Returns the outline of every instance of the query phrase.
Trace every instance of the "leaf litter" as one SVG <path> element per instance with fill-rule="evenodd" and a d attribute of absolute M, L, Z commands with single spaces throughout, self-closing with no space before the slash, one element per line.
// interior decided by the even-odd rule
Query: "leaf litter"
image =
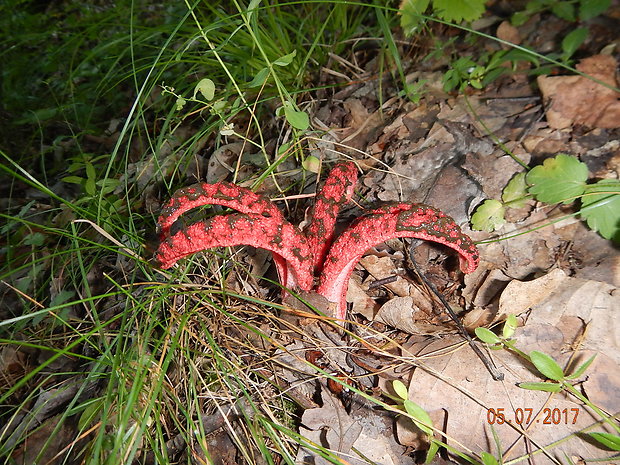
<path fill-rule="evenodd" d="M 511 238 L 479 245 L 483 260 L 478 270 L 463 281 L 443 249 L 423 244 L 410 250 L 397 240 L 370 250 L 352 276 L 347 295 L 355 338 L 344 338 L 342 331 L 318 322 L 305 305 L 286 309 L 279 320 L 264 315 L 267 340 L 254 337 L 237 325 L 240 339 L 253 341 L 256 351 L 268 352 L 274 364 L 270 378 L 301 407 L 299 431 L 308 442 L 297 451 L 297 462 L 327 463 L 312 445 L 317 443 L 349 463 L 415 464 L 417 457 L 413 452 L 428 449 L 428 439 L 412 422 L 377 407 L 372 401 L 332 380 L 336 376 L 371 396 L 391 391 L 391 382 L 397 378 L 407 384 L 409 398 L 427 410 L 441 433 L 434 434 L 456 449 L 476 454 L 494 449 L 496 433 L 504 462 L 532 453 L 537 464 L 604 458 L 610 455 L 581 436 L 565 437 L 585 429 L 612 432 L 591 410 L 570 396 L 522 389 L 516 383 L 545 380 L 528 363 L 507 350 L 488 352 L 493 364 L 505 374 L 504 381 L 494 381 L 448 319 L 427 286 L 413 273 L 410 261 L 413 255 L 427 278 L 447 297 L 471 330 L 500 324 L 510 314 L 517 315 L 520 324 L 515 336 L 520 351 L 544 351 L 569 372 L 595 353 L 595 361 L 577 383 L 588 399 L 611 415 L 617 415 L 620 404 L 620 328 L 615 314 L 619 307 L 620 260 L 616 249 L 576 219 L 547 224 L 571 209 L 563 206 L 545 206 L 530 202 L 499 230 Z M 539 162 L 550 154 L 565 152 L 577 155 L 600 177 L 618 177 L 618 145 L 613 145 L 617 96 L 578 76 L 539 78 L 544 106 L 526 82 L 517 78 L 504 83 L 510 95 L 503 98 L 501 86 L 468 97 L 428 94 L 417 105 L 396 97 L 378 104 L 376 79 L 349 85 L 316 108 L 313 119 L 329 130 L 314 142 L 317 158 L 332 162 L 342 157 L 354 160 L 363 171 L 358 188 L 367 204 L 400 201 L 429 203 L 445 211 L 467 230 L 468 218 L 484 198 L 498 198 L 509 180 L 524 169 L 486 136 L 489 129 L 525 163 Z M 217 183 L 230 176 L 246 147 L 238 141 L 216 150 L 206 162 L 206 180 Z M 610 84 L 610 57 L 584 59 L 578 69 Z M 6 348 L 2 353 L 2 372 L 11 373 L 22 363 L 23 353 Z M 133 182 L 146 183 L 154 166 L 132 165 L 127 175 Z M 222 434 L 211 456 L 233 460 L 228 434 Z M 38 418 L 40 437 L 57 427 L 57 417 Z M 239 289 L 257 289 L 239 273 L 228 279 Z M 34 403 L 52 412 L 58 409 L 43 392 Z M 467 231 L 475 240 L 488 241 L 489 233 Z M 187 177 L 199 179 L 204 166 L 195 166 Z M 9 422 L 1 433 L 9 435 L 20 427 Z M 27 450 L 20 450 L 14 458 L 24 464 Z M 294 167 L 284 161 L 281 172 L 295 172 Z M 261 275 L 266 266 L 264 257 L 255 266 Z M 438 76 L 431 71 L 421 71 L 419 78 Z M 597 105 L 585 104 L 594 92 Z M 497 422 L 500 412 L 511 424 Z M 187 445 L 170 443 L 181 452 Z M 516 424 L 528 414 L 529 423 Z M 242 415 L 227 417 L 236 422 Z M 575 105 L 558 105 L 569 100 Z"/>

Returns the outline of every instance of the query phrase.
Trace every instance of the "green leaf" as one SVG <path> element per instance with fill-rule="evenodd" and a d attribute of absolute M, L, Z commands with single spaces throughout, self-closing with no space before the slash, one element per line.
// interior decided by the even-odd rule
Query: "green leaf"
<path fill-rule="evenodd" d="M 483 14 L 485 10 L 485 0 L 433 0 L 433 7 L 439 18 L 444 20 L 458 23 L 462 21 L 474 21 L 480 18 Z"/>
<path fill-rule="evenodd" d="M 101 398 L 97 398 L 95 399 L 88 402 L 90 402 L 82 412 L 78 420 L 78 428 L 81 430 L 85 430 L 98 418 L 102 408 L 104 404 L 104 400 Z"/>
<path fill-rule="evenodd" d="M 97 177 L 97 173 L 95 168 L 93 164 L 89 162 L 85 162 L 85 169 L 87 178 L 90 182 L 91 179 L 94 183 L 94 181 Z"/>
<path fill-rule="evenodd" d="M 608 9 L 610 5 L 610 0 L 581 0 L 579 7 L 579 16 L 582 21 L 585 21 L 599 15 Z"/>
<path fill-rule="evenodd" d="M 432 440 L 426 456 L 424 464 L 430 464 L 433 460 L 438 452 L 440 444 L 436 441 Z"/>
<path fill-rule="evenodd" d="M 40 247 L 44 244 L 45 240 L 45 235 L 39 232 L 34 232 L 25 236 L 22 242 L 25 245 L 32 245 L 30 246 Z"/>
<path fill-rule="evenodd" d="M 406 36 L 410 36 L 417 31 L 418 27 L 422 24 L 424 19 L 421 15 L 427 10 L 430 0 L 403 0 L 400 6 L 399 12 L 401 16 L 400 25 Z"/>
<path fill-rule="evenodd" d="M 515 332 L 518 325 L 517 319 L 515 315 L 514 314 L 510 314 L 507 318 L 505 323 L 503 327 L 503 331 L 502 334 L 504 338 L 510 338 Z"/>
<path fill-rule="evenodd" d="M 510 203 L 509 207 L 518 208 L 525 206 L 526 200 L 525 198 L 528 194 L 527 189 L 527 183 L 525 182 L 526 172 L 522 172 L 515 175 L 509 182 L 503 190 L 502 195 L 502 201 L 506 204 Z"/>
<path fill-rule="evenodd" d="M 553 5 L 551 9 L 552 13 L 560 18 L 570 22 L 572 22 L 576 20 L 575 14 L 575 10 L 574 6 L 570 3 L 566 1 L 558 1 Z"/>
<path fill-rule="evenodd" d="M 498 462 L 496 458 L 491 454 L 487 452 L 482 452 L 481 454 L 481 458 L 484 465 L 498 465 Z"/>
<path fill-rule="evenodd" d="M 300 111 L 295 110 L 290 102 L 286 102 L 283 108 L 286 120 L 290 125 L 299 130 L 306 130 L 309 126 L 309 117 L 307 113 Z"/>
<path fill-rule="evenodd" d="M 310 155 L 305 158 L 302 162 L 302 167 L 307 171 L 314 173 L 318 173 L 320 170 L 321 165 L 321 161 L 318 157 Z"/>
<path fill-rule="evenodd" d="M 408 399 L 408 390 L 406 386 L 400 380 L 397 380 L 393 381 L 393 388 L 395 392 L 400 398 L 404 400 Z"/>
<path fill-rule="evenodd" d="M 176 111 L 181 111 L 187 102 L 186 99 L 182 97 L 178 97 L 176 101 Z"/>
<path fill-rule="evenodd" d="M 553 158 L 549 158 L 544 161 L 543 165 L 535 166 L 526 176 L 526 182 L 530 185 L 529 192 L 535 196 L 538 201 L 549 203 L 558 203 L 560 202 L 569 203 L 583 194 L 588 176 L 588 169 L 586 165 L 580 162 L 574 157 L 564 154 L 560 154 Z"/>
<path fill-rule="evenodd" d="M 505 209 L 502 203 L 493 199 L 489 199 L 484 202 L 477 208 L 475 213 L 472 216 L 471 221 L 473 229 L 478 230 L 483 230 L 489 232 L 493 232 L 507 222 L 504 217 Z"/>
<path fill-rule="evenodd" d="M 84 182 L 84 178 L 77 176 L 67 176 L 62 178 L 61 177 L 61 181 L 68 183 L 77 184 L 81 184 Z"/>
<path fill-rule="evenodd" d="M 494 333 L 490 330 L 486 328 L 482 327 L 477 327 L 479 328 L 475 328 L 475 333 L 478 338 L 482 341 L 488 344 L 496 344 L 501 342 L 501 339 Z"/>
<path fill-rule="evenodd" d="M 588 29 L 583 27 L 581 28 L 576 28 L 566 35 L 562 41 L 562 47 L 563 53 L 562 57 L 566 60 L 570 58 L 577 50 L 582 44 L 585 40 L 588 34 Z"/>
<path fill-rule="evenodd" d="M 433 431 L 431 427 L 433 424 L 431 419 L 427 412 L 423 408 L 417 404 L 410 400 L 405 400 L 403 404 L 407 412 L 411 417 L 417 427 L 421 430 L 430 435 L 432 435 Z"/>
<path fill-rule="evenodd" d="M 523 12 L 517 12 L 513 14 L 510 20 L 511 24 L 516 27 L 518 27 L 524 24 L 529 19 L 530 15 L 525 12 L 521 11 Z"/>
<path fill-rule="evenodd" d="M 194 89 L 194 93 L 193 98 L 195 99 L 198 92 L 200 92 L 206 101 L 210 101 L 214 98 L 215 92 L 215 84 L 211 79 L 205 78 L 199 81 Z"/>
<path fill-rule="evenodd" d="M 51 299 L 50 306 L 51 307 L 57 306 L 69 301 L 69 299 L 73 298 L 75 294 L 73 291 L 63 289 L 55 296 Z"/>
<path fill-rule="evenodd" d="M 256 74 L 252 80 L 248 85 L 249 88 L 259 87 L 263 85 L 267 78 L 269 74 L 269 68 L 265 67 L 266 68 L 263 68 Z"/>
<path fill-rule="evenodd" d="M 572 375 L 568 376 L 566 376 L 566 379 L 575 379 L 581 376 L 585 371 L 592 363 L 594 360 L 596 356 L 596 354 L 589 359 L 580 366 Z"/>
<path fill-rule="evenodd" d="M 281 57 L 273 62 L 273 64 L 279 66 L 283 67 L 289 65 L 293 60 L 297 53 L 296 49 L 294 51 L 288 54 Z"/>
<path fill-rule="evenodd" d="M 96 193 L 96 183 L 94 178 L 88 178 L 84 184 L 84 188 L 86 193 L 90 196 L 94 196 Z"/>
<path fill-rule="evenodd" d="M 248 22 L 252 17 L 259 4 L 261 3 L 261 0 L 251 0 L 249 6 L 248 4 L 247 12 L 247 16 Z"/>
<path fill-rule="evenodd" d="M 562 385 L 558 383 L 518 383 L 518 387 L 529 390 L 533 390 L 540 391 L 550 392 L 554 393 L 562 391 Z"/>
<path fill-rule="evenodd" d="M 608 448 L 616 451 L 620 451 L 620 436 L 609 433 L 599 432 L 594 432 L 592 433 L 588 433 L 591 437 Z"/>
<path fill-rule="evenodd" d="M 597 231 L 605 238 L 620 242 L 620 180 L 604 179 L 593 185 L 587 186 L 586 193 L 581 199 L 582 207 L 580 214 L 592 230 Z"/>
<path fill-rule="evenodd" d="M 553 380 L 557 381 L 561 380 L 565 378 L 564 373 L 562 369 L 553 358 L 543 352 L 535 351 L 530 352 L 530 359 L 540 373 L 541 373 L 546 377 Z"/>

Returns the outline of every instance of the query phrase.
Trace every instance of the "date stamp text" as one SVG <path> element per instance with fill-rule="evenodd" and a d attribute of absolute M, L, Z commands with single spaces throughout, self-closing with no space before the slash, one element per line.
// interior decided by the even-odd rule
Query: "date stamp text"
<path fill-rule="evenodd" d="M 490 425 L 515 424 L 526 427 L 531 424 L 554 425 L 562 425 L 576 424 L 580 409 L 578 408 L 552 408 L 544 407 L 540 413 L 532 408 L 518 408 L 514 409 L 494 408 L 487 408 L 487 423 Z"/>

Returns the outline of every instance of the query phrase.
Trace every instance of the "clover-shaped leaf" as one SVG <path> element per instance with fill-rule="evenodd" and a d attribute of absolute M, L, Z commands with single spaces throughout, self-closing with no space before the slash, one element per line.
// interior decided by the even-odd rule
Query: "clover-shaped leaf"
<path fill-rule="evenodd" d="M 502 201 L 506 204 L 510 203 L 509 207 L 518 208 L 525 206 L 525 198 L 528 194 L 527 188 L 527 184 L 525 180 L 526 174 L 524 171 L 514 176 L 509 182 L 503 190 L 502 195 Z"/>
<path fill-rule="evenodd" d="M 605 238 L 620 242 L 620 180 L 604 179 L 588 187 L 586 193 L 582 198 L 582 206 L 581 217 L 585 219 L 588 225 L 592 230 L 597 231 Z"/>
<path fill-rule="evenodd" d="M 542 165 L 534 167 L 526 176 L 526 182 L 530 185 L 529 192 L 535 196 L 538 201 L 549 203 L 557 203 L 561 202 L 568 204 L 584 193 L 588 176 L 588 169 L 586 165 L 575 158 L 564 154 L 560 154 L 553 158 L 546 159 Z"/>
<path fill-rule="evenodd" d="M 482 230 L 489 232 L 493 232 L 507 222 L 504 217 L 505 209 L 502 203 L 493 199 L 489 199 L 479 206 L 476 211 L 472 216 L 471 221 L 473 229 Z"/>

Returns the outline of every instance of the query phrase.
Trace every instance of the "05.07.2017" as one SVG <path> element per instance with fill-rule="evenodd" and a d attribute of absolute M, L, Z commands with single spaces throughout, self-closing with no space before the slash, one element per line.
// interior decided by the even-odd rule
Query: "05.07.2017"
<path fill-rule="evenodd" d="M 503 408 L 491 408 L 487 409 L 487 423 L 491 425 L 496 424 L 500 425 L 505 423 L 522 425 L 527 426 L 531 423 L 539 423 L 544 425 L 575 424 L 579 414 L 580 408 L 551 408 L 545 407 L 538 415 L 533 415 L 534 408 L 516 408 L 512 413 L 512 415 Z"/>

